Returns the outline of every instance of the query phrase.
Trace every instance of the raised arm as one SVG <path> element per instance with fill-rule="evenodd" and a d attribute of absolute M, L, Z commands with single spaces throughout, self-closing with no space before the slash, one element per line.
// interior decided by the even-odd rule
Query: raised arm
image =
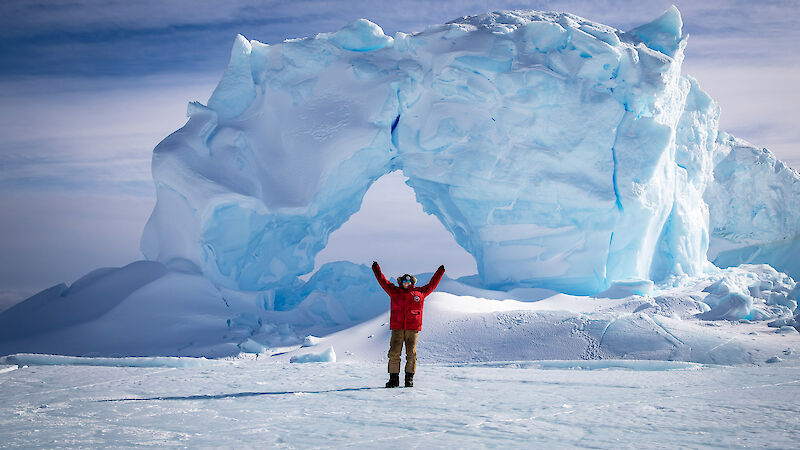
<path fill-rule="evenodd" d="M 445 269 L 443 265 L 441 265 L 434 274 L 431 279 L 429 283 L 419 289 L 426 297 L 431 292 L 435 290 L 441 280 L 441 279 L 445 272 Z"/>
<path fill-rule="evenodd" d="M 374 274 L 377 280 L 385 292 L 391 296 L 396 288 L 393 284 L 388 281 L 382 273 L 379 264 L 373 260 L 372 269 Z"/>

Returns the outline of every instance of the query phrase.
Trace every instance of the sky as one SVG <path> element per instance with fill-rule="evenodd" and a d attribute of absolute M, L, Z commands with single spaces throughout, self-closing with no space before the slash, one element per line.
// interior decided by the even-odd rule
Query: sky
<path fill-rule="evenodd" d="M 61 281 L 69 284 L 95 268 L 124 265 L 141 258 L 139 238 L 156 199 L 149 168 L 152 151 L 158 142 L 185 123 L 187 102 L 207 100 L 226 66 L 236 33 L 269 44 L 336 30 L 357 18 L 366 18 L 380 25 L 386 34 L 413 32 L 466 15 L 506 9 L 529 9 L 565 11 L 624 30 L 653 20 L 674 3 L 683 15 L 684 33 L 690 34 L 683 71 L 695 77 L 721 106 L 721 129 L 761 147 L 767 147 L 793 168 L 800 168 L 800 98 L 796 84 L 800 70 L 800 58 L 795 50 L 800 39 L 800 1 L 568 1 L 348 1 L 320 0 L 215 2 L 199 0 L 96 1 L 92 0 L 4 0 L 0 5 L 0 269 L 0 308 Z M 451 276 L 475 274 L 475 262 L 454 241 L 437 220 L 424 214 L 397 172 L 378 181 L 367 194 L 361 211 L 331 236 L 329 246 L 318 255 L 317 265 L 342 258 L 364 264 L 378 258 L 388 273 L 425 272 L 445 263 Z M 398 243 L 425 249 L 422 259 L 405 260 L 391 249 Z M 395 208 L 380 207 L 388 200 Z"/>

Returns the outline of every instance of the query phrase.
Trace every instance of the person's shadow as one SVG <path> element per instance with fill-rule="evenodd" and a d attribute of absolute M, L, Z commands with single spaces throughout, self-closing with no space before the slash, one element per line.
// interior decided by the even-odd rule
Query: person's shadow
<path fill-rule="evenodd" d="M 237 398 L 261 396 L 276 395 L 303 394 L 318 394 L 336 392 L 343 392 L 364 391 L 378 389 L 386 389 L 382 387 L 363 387 L 361 388 L 350 388 L 334 389 L 314 391 L 283 391 L 261 392 L 242 392 L 223 394 L 216 394 L 212 395 L 208 394 L 181 396 L 165 396 L 138 398 L 127 398 L 98 400 L 98 402 L 114 402 L 137 401 L 177 400 L 211 400 L 231 398 Z"/>

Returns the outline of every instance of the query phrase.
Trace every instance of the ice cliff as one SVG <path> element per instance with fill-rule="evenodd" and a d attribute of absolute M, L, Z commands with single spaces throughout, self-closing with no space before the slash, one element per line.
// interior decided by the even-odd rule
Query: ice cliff
<path fill-rule="evenodd" d="M 231 289 L 280 293 L 314 268 L 314 256 L 325 246 L 329 235 L 355 213 L 372 182 L 391 171 L 401 170 L 427 213 L 434 214 L 476 260 L 483 285 L 492 288 L 538 286 L 575 294 L 595 294 L 619 282 L 661 281 L 713 271 L 709 254 L 722 266 L 763 261 L 797 276 L 798 269 L 786 252 L 797 247 L 799 176 L 768 153 L 718 131 L 718 107 L 691 77 L 680 74 L 686 40 L 679 11 L 674 6 L 653 22 L 625 32 L 569 14 L 528 11 L 498 12 L 463 18 L 417 33 L 386 36 L 378 26 L 362 18 L 336 32 L 269 45 L 237 36 L 228 68 L 206 105 L 191 103 L 188 123 L 159 144 L 154 153 L 153 172 L 159 199 L 141 240 L 145 257 L 173 267 L 196 267 L 216 284 Z"/>

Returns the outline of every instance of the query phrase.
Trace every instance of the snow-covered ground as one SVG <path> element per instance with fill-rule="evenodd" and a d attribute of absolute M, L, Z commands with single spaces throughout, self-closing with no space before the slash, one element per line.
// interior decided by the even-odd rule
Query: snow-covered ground
<path fill-rule="evenodd" d="M 341 298 L 319 290 L 298 308 L 290 311 L 262 311 L 236 356 L 219 359 L 161 356 L 139 357 L 82 357 L 21 353 L 0 357 L 0 442 L 9 447 L 121 447 L 142 446 L 338 448 L 479 447 L 723 447 L 754 446 L 792 449 L 800 436 L 800 334 L 792 327 L 762 320 L 704 320 L 700 316 L 726 303 L 713 297 L 718 290 L 692 286 L 646 295 L 595 298 L 565 295 L 542 289 L 522 289 L 506 292 L 483 290 L 447 279 L 427 300 L 419 348 L 419 366 L 414 389 L 385 390 L 388 312 L 347 325 L 319 319 L 347 310 Z M 787 312 L 773 301 L 780 287 L 774 282 L 767 296 L 750 288 L 753 311 Z M 772 273 L 753 267 L 728 271 L 728 285 L 734 292 L 737 277 L 761 284 L 753 274 Z M 75 349 L 80 348 L 79 327 L 69 336 Z M 134 343 L 138 335 L 119 335 L 119 339 Z M 164 327 L 161 334 L 192 329 Z M 161 320 L 182 316 L 180 307 Z M 111 323 L 108 314 L 92 323 Z"/>
<path fill-rule="evenodd" d="M 327 356 L 313 359 L 373 363 L 384 361 L 388 339 L 389 303 L 368 267 L 345 262 L 329 263 L 295 292 L 302 301 L 290 310 L 268 310 L 271 301 L 259 292 L 249 293 L 220 289 L 198 274 L 169 270 L 159 263 L 140 261 L 119 269 L 100 269 L 70 285 L 56 285 L 0 314 L 0 355 L 35 353 L 100 357 L 149 356 L 202 356 L 211 358 L 234 357 L 242 352 L 264 354 L 281 361 L 334 348 Z M 574 359 L 636 359 L 684 361 L 708 364 L 762 363 L 792 343 L 800 342 L 794 317 L 800 290 L 792 279 L 765 265 L 745 265 L 682 281 L 674 286 L 633 283 L 618 285 L 596 297 L 569 295 L 539 288 L 519 288 L 506 291 L 487 290 L 470 284 L 469 276 L 458 280 L 445 278 L 425 303 L 420 355 L 432 361 L 449 363 L 513 360 Z M 307 335 L 320 337 L 314 346 L 300 347 Z M 425 283 L 431 274 L 420 274 L 420 283 Z"/>
<path fill-rule="evenodd" d="M 432 363 L 422 358 L 414 389 L 384 389 L 385 365 L 367 363 L 328 363 L 292 364 L 264 358 L 208 362 L 197 367 L 177 367 L 166 360 L 163 367 L 28 366 L 0 373 L 0 439 L 6 447 L 128 447 L 141 446 L 337 448 L 580 447 L 605 448 L 677 448 L 744 447 L 795 448 L 800 437 L 800 362 L 794 353 L 781 356 L 783 362 L 760 366 L 715 366 L 663 361 L 578 361 L 454 364 Z"/>
<path fill-rule="evenodd" d="M 265 325 L 255 326 L 236 357 L 217 359 L 181 357 L 82 357 L 19 353 L 0 358 L 0 442 L 9 447 L 122 447 L 141 446 L 337 448 L 565 447 L 636 448 L 761 447 L 792 448 L 800 437 L 800 334 L 792 327 L 769 326 L 767 320 L 705 320 L 698 318 L 711 302 L 715 289 L 679 288 L 667 294 L 602 298 L 572 296 L 542 289 L 524 289 L 502 293 L 474 288 L 447 279 L 426 301 L 424 324 L 419 343 L 419 366 L 414 389 L 385 389 L 388 311 L 350 326 L 301 325 L 304 321 L 342 309 L 342 303 L 323 293 L 297 310 L 264 312 Z M 753 296 L 753 305 L 766 311 L 782 309 Z M 318 336 L 297 336 L 301 331 L 319 330 Z M 732 275 L 759 273 L 755 267 L 750 271 L 730 271 Z"/>
<path fill-rule="evenodd" d="M 288 312 L 263 310 L 250 298 L 203 288 L 198 276 L 182 275 L 184 295 L 165 295 L 175 280 L 135 290 L 131 295 L 108 290 L 100 282 L 142 272 L 138 269 L 109 270 L 67 287 L 59 285 L 0 316 L 10 326 L 0 331 L 23 339 L 0 341 L 12 354 L 0 358 L 0 442 L 7 447 L 123 447 L 141 446 L 339 448 L 565 447 L 636 448 L 760 447 L 793 448 L 800 437 L 800 335 L 792 325 L 796 283 L 766 266 L 744 266 L 667 286 L 619 285 L 597 297 L 574 296 L 543 289 L 523 288 L 502 292 L 471 286 L 468 280 L 445 279 L 425 303 L 415 388 L 385 390 L 389 326 L 388 299 L 369 290 L 375 283 L 354 264 L 328 282 L 324 275 L 309 281 L 304 301 Z M 200 348 L 217 348 L 236 352 L 213 359 L 182 357 L 192 343 Z M 55 328 L 37 334 L 35 317 Z M 30 323 L 14 319 L 28 309 L 50 315 L 25 315 Z M 58 345 L 70 356 L 40 354 Z M 143 307 L 161 299 L 171 300 L 157 307 Z"/>

